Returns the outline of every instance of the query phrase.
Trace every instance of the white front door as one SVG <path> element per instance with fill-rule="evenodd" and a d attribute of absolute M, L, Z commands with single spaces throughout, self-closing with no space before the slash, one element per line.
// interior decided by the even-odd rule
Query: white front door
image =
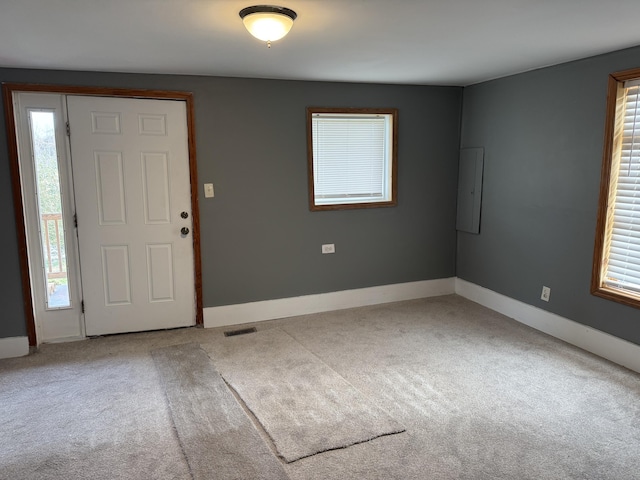
<path fill-rule="evenodd" d="M 73 180 L 75 195 L 86 334 L 90 336 L 195 325 L 195 287 L 186 106 L 184 101 L 71 96 L 67 98 Z"/>

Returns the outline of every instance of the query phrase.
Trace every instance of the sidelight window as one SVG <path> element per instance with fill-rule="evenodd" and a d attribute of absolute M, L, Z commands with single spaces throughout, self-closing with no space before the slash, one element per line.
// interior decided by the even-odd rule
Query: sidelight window
<path fill-rule="evenodd" d="M 63 213 L 54 118 L 54 111 L 38 111 L 30 110 L 29 115 L 30 137 L 34 161 L 37 204 L 39 218 L 43 265 L 43 279 L 45 283 L 47 308 L 50 309 L 71 307 L 68 285 L 67 260 L 64 217 Z"/>

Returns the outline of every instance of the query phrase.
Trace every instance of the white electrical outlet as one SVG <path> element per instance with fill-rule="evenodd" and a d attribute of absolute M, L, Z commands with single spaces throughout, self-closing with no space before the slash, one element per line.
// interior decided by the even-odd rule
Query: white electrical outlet
<path fill-rule="evenodd" d="M 331 254 L 335 253 L 335 244 L 323 244 L 322 247 L 322 254 Z"/>
<path fill-rule="evenodd" d="M 542 300 L 549 303 L 550 297 L 551 290 L 550 287 L 545 286 L 544 285 L 542 289 L 541 300 Z"/>
<path fill-rule="evenodd" d="M 214 188 L 212 183 L 208 183 L 204 184 L 204 192 L 205 198 L 210 198 L 214 197 Z"/>

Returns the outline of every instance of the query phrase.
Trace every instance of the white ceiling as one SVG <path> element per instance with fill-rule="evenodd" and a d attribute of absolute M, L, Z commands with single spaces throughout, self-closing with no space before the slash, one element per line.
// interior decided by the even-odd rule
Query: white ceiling
<path fill-rule="evenodd" d="M 237 13 L 246 6 L 267 3 L 272 0 L 0 0 L 0 66 L 37 68 L 208 75 L 336 81 L 442 85 L 465 85 L 640 44 L 640 0 L 273 0 L 273 4 L 294 9 L 299 15 L 290 34 L 269 49 L 246 31 Z"/>

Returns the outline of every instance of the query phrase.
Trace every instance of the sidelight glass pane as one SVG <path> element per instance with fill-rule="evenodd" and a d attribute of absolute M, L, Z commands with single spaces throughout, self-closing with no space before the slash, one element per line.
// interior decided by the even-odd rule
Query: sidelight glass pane
<path fill-rule="evenodd" d="M 55 120 L 54 113 L 49 111 L 30 111 L 31 139 L 35 169 L 43 258 L 43 267 L 47 309 L 67 308 L 71 306 L 68 286 L 67 259 L 65 240 L 65 228 L 64 224 L 55 132 Z"/>

